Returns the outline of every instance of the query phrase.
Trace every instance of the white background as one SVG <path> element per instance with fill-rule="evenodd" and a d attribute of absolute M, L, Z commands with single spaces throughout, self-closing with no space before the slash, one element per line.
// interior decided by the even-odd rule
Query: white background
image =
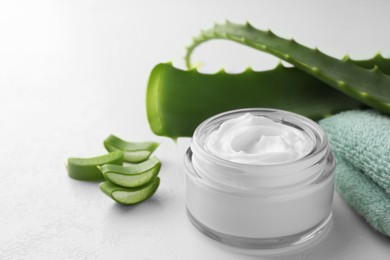
<path fill-rule="evenodd" d="M 227 18 L 237 22 L 248 20 L 261 29 L 270 29 L 285 37 L 292 37 L 310 47 L 318 46 L 324 52 L 339 57 L 348 52 L 354 58 L 367 58 L 380 51 L 390 55 L 390 1 L 231 1 L 199 1 L 105 1 L 99 0 L 49 1 L 0 1 L 0 255 L 1 259 L 248 259 L 253 257 L 234 252 L 206 238 L 191 226 L 185 215 L 183 157 L 190 140 L 181 138 L 176 145 L 170 139 L 154 136 L 149 129 L 145 109 L 145 90 L 149 73 L 155 64 L 171 60 L 179 67 L 183 66 L 182 58 L 186 46 L 199 29 L 211 26 L 214 21 L 222 21 Z M 98 184 L 75 181 L 67 176 L 64 164 L 69 156 L 92 156 L 105 153 L 101 141 L 110 134 L 116 134 L 126 139 L 137 141 L 154 140 L 162 143 L 156 154 L 162 162 L 161 185 L 154 197 L 143 204 L 133 207 L 120 207 L 99 191 Z M 389 239 L 376 233 L 336 195 L 334 204 L 335 224 L 329 236 L 316 247 L 292 255 L 271 257 L 286 259 L 388 259 L 390 254 Z M 224 66 L 228 71 L 237 72 L 249 65 L 257 69 L 271 68 L 278 62 L 275 58 L 230 43 L 212 42 L 197 50 L 195 58 L 205 64 L 202 71 L 213 72 Z"/>

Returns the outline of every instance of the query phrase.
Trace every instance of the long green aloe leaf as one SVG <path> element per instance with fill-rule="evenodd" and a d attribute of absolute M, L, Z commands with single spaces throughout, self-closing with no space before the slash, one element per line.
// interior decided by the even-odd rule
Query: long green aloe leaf
<path fill-rule="evenodd" d="M 270 31 L 263 31 L 255 28 L 248 23 L 244 25 L 235 24 L 227 21 L 226 23 L 221 25 L 217 24 L 212 28 L 206 31 L 202 31 L 199 37 L 195 38 L 193 44 L 189 46 L 186 58 L 187 65 L 190 66 L 190 58 L 193 51 L 196 47 L 204 42 L 214 39 L 224 39 L 233 41 L 268 53 L 288 62 L 303 71 L 315 77 L 349 96 L 365 104 L 385 113 L 390 113 L 390 76 L 382 72 L 378 65 L 370 69 L 363 68 L 349 59 L 338 60 L 323 53 L 316 49 L 311 49 L 300 44 L 293 40 L 289 40 L 279 37 Z"/>
<path fill-rule="evenodd" d="M 353 60 L 348 57 L 350 56 L 346 56 L 342 59 L 344 60 L 348 60 L 353 63 L 363 68 L 369 69 L 373 69 L 376 67 L 377 67 L 384 73 L 388 75 L 390 75 L 390 59 L 388 58 L 384 58 L 381 54 L 381 53 L 376 54 L 373 58 L 365 60 Z"/>
<path fill-rule="evenodd" d="M 292 111 L 314 119 L 318 119 L 340 111 L 361 107 L 360 103 L 336 90 L 328 86 L 323 82 L 296 68 L 287 68 L 279 65 L 273 70 L 258 72 L 249 69 L 239 74 L 231 74 L 221 71 L 215 74 L 203 74 L 194 69 L 186 71 L 175 68 L 170 64 L 158 64 L 152 71 L 149 80 L 147 90 L 147 113 L 150 126 L 155 134 L 174 138 L 182 136 L 192 136 L 194 130 L 202 121 L 215 114 L 229 110 L 240 108 L 257 107 L 265 107 L 281 109 Z M 371 61 L 363 62 L 367 67 Z"/>

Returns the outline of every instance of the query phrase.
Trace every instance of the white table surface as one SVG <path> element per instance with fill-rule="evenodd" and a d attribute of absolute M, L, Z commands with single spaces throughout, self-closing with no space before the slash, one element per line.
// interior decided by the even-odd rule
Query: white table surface
<path fill-rule="evenodd" d="M 390 1 L 235 1 L 231 0 L 219 1 L 104 1 L 100 0 L 80 1 L 0 1 L 0 216 L 0 259 L 235 259 L 268 258 L 237 253 L 203 236 L 190 224 L 185 215 L 183 155 L 191 140 L 182 138 L 175 145 L 170 139 L 154 136 L 149 129 L 145 112 L 145 91 L 148 74 L 156 63 L 172 60 L 181 68 L 184 48 L 198 31 L 226 18 L 236 21 L 247 20 L 262 29 L 272 28 L 277 34 L 296 39 L 309 46 L 319 46 L 321 50 L 338 57 L 348 52 L 354 58 L 366 58 L 380 50 L 390 55 L 389 15 Z M 153 198 L 138 206 L 126 207 L 118 205 L 100 192 L 97 183 L 81 182 L 68 178 L 64 165 L 68 156 L 92 156 L 104 153 L 102 140 L 110 134 L 116 134 L 124 138 L 136 141 L 153 140 L 162 142 L 156 153 L 163 165 L 160 173 L 161 186 Z M 390 259 L 390 240 L 374 231 L 336 194 L 334 202 L 335 224 L 328 237 L 318 245 L 305 251 L 289 255 L 268 257 L 274 259 Z M 229 71 L 239 71 L 250 65 L 257 69 L 270 68 L 278 62 L 275 58 L 230 43 L 212 42 L 200 48 L 194 57 L 205 62 L 204 71 L 214 71 L 223 66 Z"/>

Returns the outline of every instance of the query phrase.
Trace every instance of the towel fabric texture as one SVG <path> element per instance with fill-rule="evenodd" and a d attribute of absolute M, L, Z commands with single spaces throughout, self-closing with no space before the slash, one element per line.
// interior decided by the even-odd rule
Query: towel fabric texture
<path fill-rule="evenodd" d="M 336 158 L 335 186 L 337 191 L 344 199 L 350 205 L 362 216 L 366 219 L 369 224 L 377 230 L 385 235 L 390 236 L 390 117 L 372 110 L 354 110 L 340 113 L 320 121 L 320 124 L 328 136 L 331 146 L 332 151 Z"/>

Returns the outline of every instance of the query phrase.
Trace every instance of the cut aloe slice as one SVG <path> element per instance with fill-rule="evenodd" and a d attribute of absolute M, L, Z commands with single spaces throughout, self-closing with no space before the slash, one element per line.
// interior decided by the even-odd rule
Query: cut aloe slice
<path fill-rule="evenodd" d="M 161 166 L 160 162 L 155 156 L 143 162 L 138 164 L 125 166 L 121 166 L 112 164 L 106 164 L 98 167 L 103 174 L 106 180 L 111 182 L 116 185 L 128 188 L 133 188 L 143 186 L 150 182 L 157 176 Z"/>
<path fill-rule="evenodd" d="M 68 166 L 67 164 L 68 175 L 72 178 L 80 180 L 93 181 L 104 180 L 104 176 L 97 167 L 104 164 L 110 164 L 121 165 L 123 162 L 123 151 L 115 151 L 108 154 L 90 158 L 68 158 Z"/>
<path fill-rule="evenodd" d="M 104 143 L 104 147 L 110 152 L 120 150 L 124 152 L 124 161 L 132 163 L 136 163 L 144 161 L 149 158 L 149 157 L 158 146 L 159 144 L 155 142 L 131 142 L 125 141 L 113 135 L 111 135 L 105 139 Z"/>
<path fill-rule="evenodd" d="M 160 181 L 159 177 L 156 177 L 149 185 L 136 188 L 124 188 L 111 183 L 107 181 L 100 184 L 100 188 L 106 195 L 110 197 L 117 202 L 122 204 L 129 205 L 133 205 L 141 202 L 146 200 L 152 196 L 156 191 L 159 185 Z"/>

